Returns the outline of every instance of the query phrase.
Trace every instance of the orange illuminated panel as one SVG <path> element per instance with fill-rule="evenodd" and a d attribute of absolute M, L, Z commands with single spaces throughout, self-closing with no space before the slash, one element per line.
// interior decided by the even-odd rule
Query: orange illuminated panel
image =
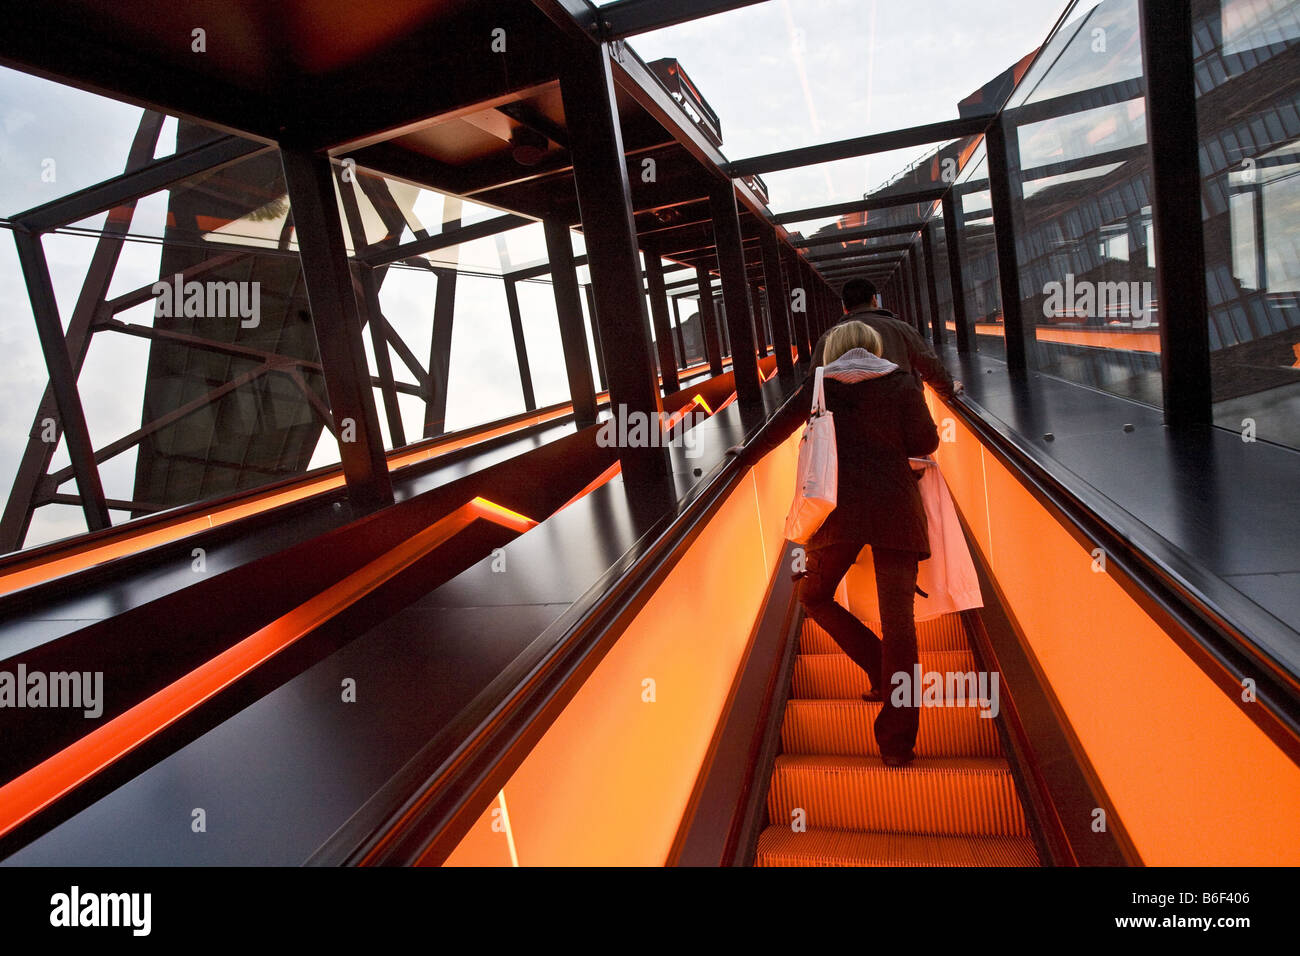
<path fill-rule="evenodd" d="M 621 462 L 616 461 L 599 476 L 558 509 L 557 513 L 583 498 L 597 488 L 605 484 L 621 472 Z"/>
<path fill-rule="evenodd" d="M 1041 341 L 1125 351 L 1160 352 L 1160 340 L 1158 331 L 1134 331 L 1115 329 L 1072 329 L 1041 326 L 1035 328 L 1036 338 Z M 975 323 L 976 334 L 992 337 L 1005 337 L 1004 327 L 998 323 Z M 948 328 L 956 330 L 952 323 L 948 323 Z"/>
<path fill-rule="evenodd" d="M 737 486 L 503 788 L 518 865 L 661 865 L 666 861 L 741 664 L 784 542 L 783 525 L 793 491 L 799 434 L 794 435 L 755 466 Z M 447 859 L 447 865 L 510 865 L 492 826 L 492 805 Z"/>
<path fill-rule="evenodd" d="M 520 533 L 526 532 L 537 525 L 537 521 L 512 510 L 490 501 L 480 496 L 476 496 L 469 502 L 468 507 L 475 516 L 485 518 Z"/>
<path fill-rule="evenodd" d="M 0 836 L 8 832 L 169 727 L 208 700 L 452 538 L 476 519 L 484 518 L 517 531 L 526 531 L 537 522 L 483 498 L 475 498 L 413 537 L 134 706 L 0 788 Z"/>
<path fill-rule="evenodd" d="M 1098 329 L 1059 329 L 1048 326 L 1035 328 L 1036 336 L 1039 341 L 1058 342 L 1067 344 L 1126 351 L 1137 351 L 1157 353 L 1161 352 L 1159 333 L 1155 331 L 1137 331 Z"/>
<path fill-rule="evenodd" d="M 508 816 L 503 805 L 504 795 L 503 790 L 470 829 L 457 847 L 443 864 L 448 867 L 465 866 L 498 866 L 502 867 L 519 866 Z"/>
<path fill-rule="evenodd" d="M 1038 671 L 1048 680 L 1062 712 L 1146 865 L 1295 865 L 1300 862 L 1300 769 L 1244 713 L 1249 704 L 1223 692 L 1099 564 L 1091 548 L 1079 543 L 991 452 L 930 393 L 929 398 L 937 423 L 952 418 L 955 441 L 942 443 L 935 456 L 990 568 Z"/>
<path fill-rule="evenodd" d="M 715 413 L 714 412 L 707 402 L 698 392 L 692 399 L 692 402 L 702 407 L 707 414 L 712 415 Z"/>

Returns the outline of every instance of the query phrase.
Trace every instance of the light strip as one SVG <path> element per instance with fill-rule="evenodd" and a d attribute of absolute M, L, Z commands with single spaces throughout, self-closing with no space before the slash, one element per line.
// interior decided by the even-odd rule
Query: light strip
<path fill-rule="evenodd" d="M 423 558 L 481 517 L 513 530 L 526 531 L 538 522 L 479 496 L 223 652 L 0 787 L 0 836 L 4 835 L 153 738 L 216 695 Z"/>

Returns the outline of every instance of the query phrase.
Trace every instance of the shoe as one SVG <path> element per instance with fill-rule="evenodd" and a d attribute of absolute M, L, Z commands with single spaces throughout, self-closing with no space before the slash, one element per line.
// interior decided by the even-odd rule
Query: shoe
<path fill-rule="evenodd" d="M 902 767 L 911 763 L 915 758 L 915 753 L 911 751 L 904 755 L 888 755 L 882 754 L 881 759 L 886 766 L 893 767 Z"/>
<path fill-rule="evenodd" d="M 877 690 L 873 689 L 861 694 L 861 699 L 867 702 L 875 702 L 873 703 L 883 702 L 883 697 Z"/>

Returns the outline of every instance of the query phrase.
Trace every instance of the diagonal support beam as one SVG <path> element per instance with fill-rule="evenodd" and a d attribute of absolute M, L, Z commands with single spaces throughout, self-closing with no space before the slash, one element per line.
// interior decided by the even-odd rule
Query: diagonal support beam
<path fill-rule="evenodd" d="M 730 163 L 727 168 L 728 174 L 735 178 L 831 162 L 937 142 L 943 142 L 983 133 L 993 118 L 992 114 L 983 114 L 848 139 L 820 145 L 786 150 L 740 160 Z"/>
<path fill-rule="evenodd" d="M 161 159 L 112 179 L 80 190 L 69 195 L 18 214 L 11 218 L 34 232 L 45 232 L 86 218 L 170 187 L 199 173 L 211 173 L 244 159 L 269 151 L 272 147 L 230 135 L 174 156 Z"/>
<path fill-rule="evenodd" d="M 286 144 L 280 150 L 294 218 L 306 288 L 333 417 L 340 434 L 339 449 L 350 498 L 361 510 L 372 510 L 392 503 L 393 495 L 365 355 L 359 311 L 357 307 L 329 159 L 321 154 Z"/>
<path fill-rule="evenodd" d="M 59 314 L 45 254 L 39 237 L 20 226 L 14 229 L 14 238 L 41 346 L 58 409 L 60 421 L 76 478 L 88 530 L 93 532 L 111 527 L 111 521 L 83 409 L 77 392 L 76 377 Z"/>
<path fill-rule="evenodd" d="M 868 198 L 823 206 L 794 210 L 776 215 L 773 220 L 776 224 L 787 224 L 816 219 L 837 217 L 853 213 L 897 207 L 916 204 L 920 205 L 929 204 L 942 199 L 949 189 L 945 186 L 883 196 L 873 196 Z"/>
<path fill-rule="evenodd" d="M 426 253 L 454 246 L 531 224 L 535 221 L 526 217 L 509 214 L 436 234 L 401 245 L 365 253 L 356 257 L 357 261 L 373 267 L 420 257 Z"/>

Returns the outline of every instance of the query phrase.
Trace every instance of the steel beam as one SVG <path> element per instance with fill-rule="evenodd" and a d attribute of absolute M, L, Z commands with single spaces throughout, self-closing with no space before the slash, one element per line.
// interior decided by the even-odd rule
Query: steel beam
<path fill-rule="evenodd" d="M 677 354 L 677 363 L 679 367 L 685 367 L 687 360 L 681 329 L 681 321 L 679 296 L 671 296 L 671 304 L 673 319 L 673 331 Z"/>
<path fill-rule="evenodd" d="M 596 307 L 594 294 L 590 282 L 582 287 L 587 307 L 588 317 L 597 365 L 597 374 L 599 386 L 602 391 L 608 389 L 608 383 L 603 349 L 599 325 L 596 320 Z"/>
<path fill-rule="evenodd" d="M 629 182 L 609 49 L 606 43 L 578 45 L 561 65 L 560 88 L 565 115 L 583 119 L 569 124 L 576 191 L 586 241 L 596 321 L 602 340 L 618 344 L 603 355 L 609 380 L 610 407 L 616 414 L 643 415 L 658 423 L 662 404 L 652 356 L 645 299 L 641 293 L 641 271 Z M 648 442 L 645 446 L 618 449 L 626 489 L 635 495 L 654 494 L 656 500 L 666 492 L 670 465 L 666 447 Z"/>
<path fill-rule="evenodd" d="M 763 0 L 617 0 L 598 8 L 596 14 L 601 35 L 609 39 L 622 39 L 758 3 Z"/>
<path fill-rule="evenodd" d="M 991 125 L 985 137 L 994 226 L 1007 370 L 1013 375 L 1024 374 L 1028 366 L 1026 327 L 1021 306 L 1019 267 L 1016 245 L 1016 201 L 1020 186 L 1018 178 L 1018 148 L 1010 143 L 1000 120 Z"/>
<path fill-rule="evenodd" d="M 915 248 L 909 252 L 908 265 L 911 282 L 911 286 L 916 312 L 916 323 L 918 332 L 924 340 L 927 334 L 929 318 L 927 318 L 925 304 L 921 289 L 921 275 L 922 267 L 919 248 Z"/>
<path fill-rule="evenodd" d="M 301 263 L 333 418 L 341 433 L 353 438 L 338 442 L 350 499 L 363 511 L 385 506 L 394 500 L 364 351 L 360 318 L 354 294 L 329 158 L 323 155 L 285 144 L 280 151 L 299 244 Z"/>
<path fill-rule="evenodd" d="M 365 306 L 378 375 L 380 380 L 385 412 L 393 447 L 398 448 L 404 446 L 406 442 L 388 342 L 388 324 L 380 303 L 378 279 L 371 268 L 358 264 L 356 268 Z"/>
<path fill-rule="evenodd" d="M 653 244 L 643 242 L 648 295 L 660 370 L 662 394 L 667 395 L 680 390 L 672 336 L 662 262 Z"/>
<path fill-rule="evenodd" d="M 88 530 L 93 532 L 111 527 L 111 521 L 101 481 L 94 458 L 94 451 L 76 385 L 77 375 L 70 357 L 46 259 L 40 237 L 21 226 L 16 226 L 13 232 L 19 259 L 43 354 L 59 414 L 59 422 L 76 477 Z"/>
<path fill-rule="evenodd" d="M 767 357 L 770 339 L 763 301 L 762 279 L 751 277 L 749 281 L 750 301 L 753 312 L 756 350 L 759 358 Z"/>
<path fill-rule="evenodd" d="M 1164 421 L 1173 427 L 1213 423 L 1210 354 L 1196 100 L 1192 15 L 1188 4 L 1139 0 L 1144 75 L 1147 79 L 1146 124 L 1151 153 L 1153 237 L 1161 347 Z"/>
<path fill-rule="evenodd" d="M 825 263 L 833 264 L 837 262 L 876 255 L 909 251 L 912 247 L 912 243 L 896 243 L 871 247 L 858 247 L 826 253 L 819 255 L 806 255 L 807 260 L 819 268 Z"/>
<path fill-rule="evenodd" d="M 706 265 L 696 265 L 696 282 L 698 294 L 699 316 L 702 328 L 702 338 L 706 358 L 710 366 L 710 374 L 715 376 L 722 374 L 722 350 L 712 289 L 712 277 Z"/>
<path fill-rule="evenodd" d="M 853 213 L 883 209 L 909 205 L 931 203 L 941 200 L 948 190 L 948 186 L 930 188 L 904 193 L 869 197 L 863 199 L 817 207 L 810 207 L 779 214 L 773 217 L 773 221 L 778 224 L 796 223 L 814 219 L 837 217 Z"/>
<path fill-rule="evenodd" d="M 274 148 L 233 136 L 227 136 L 173 156 L 157 160 L 106 181 L 88 187 L 11 217 L 13 221 L 21 223 L 33 232 L 42 232 L 80 221 L 105 211 L 170 187 L 199 173 L 210 173 Z"/>
<path fill-rule="evenodd" d="M 527 353 L 526 342 L 523 329 L 521 311 L 519 306 L 516 282 L 503 279 L 504 288 L 521 386 L 526 411 L 534 411 L 537 407 Z"/>
<path fill-rule="evenodd" d="M 728 164 L 725 171 L 734 178 L 815 165 L 932 143 L 941 142 L 984 133 L 986 127 L 993 118 L 992 114 L 965 117 L 818 145 L 781 151 L 740 160 Z"/>
<path fill-rule="evenodd" d="M 357 256 L 357 260 L 371 266 L 385 265 L 404 260 L 418 258 L 427 253 L 498 234 L 512 229 L 531 224 L 536 221 L 525 217 L 509 214 L 435 234 L 400 245 L 373 251 Z"/>
<path fill-rule="evenodd" d="M 793 373 L 793 361 L 791 355 L 791 327 L 789 307 L 790 303 L 781 260 L 780 241 L 772 228 L 764 228 L 761 235 L 764 270 L 773 343 L 778 371 L 784 377 Z"/>
<path fill-rule="evenodd" d="M 811 344 L 805 308 L 795 310 L 795 297 L 797 292 L 803 290 L 805 283 L 801 266 L 802 261 L 795 251 L 782 243 L 780 248 L 785 279 L 791 322 L 792 339 L 796 347 L 799 362 L 806 362 L 811 354 Z"/>
<path fill-rule="evenodd" d="M 925 265 L 926 284 L 931 321 L 931 335 L 933 346 L 937 352 L 941 349 L 944 341 L 943 330 L 944 323 L 939 311 L 932 239 L 930 234 L 931 224 L 927 223 L 921 231 L 922 253 Z"/>
<path fill-rule="evenodd" d="M 562 346 L 570 396 L 578 429 L 584 428 L 596 422 L 597 409 L 587 337 L 585 329 L 571 236 L 568 227 L 558 220 L 544 220 L 544 231 Z"/>
<path fill-rule="evenodd" d="M 64 336 L 74 374 L 78 376 L 87 352 L 94 323 L 101 315 L 114 311 L 105 301 L 135 209 L 135 201 L 131 200 L 111 210 L 92 256 Z M 58 406 L 53 389 L 47 384 L 40 400 L 0 523 L 0 553 L 21 549 L 28 532 L 42 481 L 48 470 L 56 445 L 42 440 L 45 419 L 57 420 Z M 129 151 L 125 168 L 127 172 L 147 166 L 153 156 L 165 117 L 158 112 L 146 111 L 142 115 Z M 152 297 L 151 285 L 145 287 L 141 303 Z"/>
<path fill-rule="evenodd" d="M 761 406 L 762 401 L 757 359 L 753 345 L 755 338 L 753 314 L 749 296 L 748 281 L 735 193 L 730 180 L 713 186 L 710 196 L 728 332 L 737 399 L 742 406 Z"/>
<path fill-rule="evenodd" d="M 458 277 L 456 269 L 439 267 L 434 270 L 437 278 L 428 368 L 429 391 L 426 400 L 424 438 L 431 438 L 444 434 L 448 399 L 450 355 L 454 317 L 455 294 Z"/>
<path fill-rule="evenodd" d="M 952 307 L 956 333 L 957 351 L 964 354 L 970 351 L 970 331 L 967 318 L 961 256 L 961 245 L 960 224 L 962 218 L 961 197 L 955 190 L 943 198 L 942 211 L 945 234 L 945 249 L 949 272 Z"/>
<path fill-rule="evenodd" d="M 907 224 L 887 227 L 855 228 L 840 230 L 832 234 L 804 237 L 792 240 L 793 245 L 800 248 L 806 248 L 819 245 L 828 245 L 877 238 L 884 238 L 915 233 L 921 228 L 922 223 L 918 222 L 913 224 Z"/>

